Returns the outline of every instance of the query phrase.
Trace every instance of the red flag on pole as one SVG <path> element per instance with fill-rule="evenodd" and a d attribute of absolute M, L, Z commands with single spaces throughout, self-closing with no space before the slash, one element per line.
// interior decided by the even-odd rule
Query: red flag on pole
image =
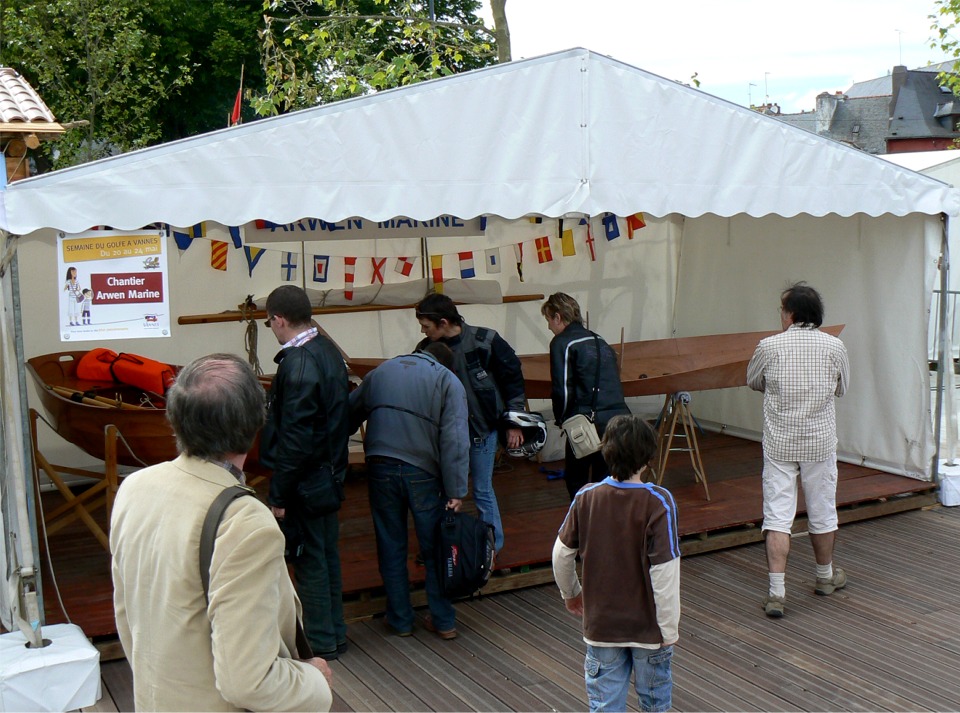
<path fill-rule="evenodd" d="M 238 90 L 228 126 L 233 126 L 238 124 L 240 119 L 242 95 L 242 88 Z"/>
<path fill-rule="evenodd" d="M 238 89 L 233 108 L 228 121 L 228 127 L 236 125 L 240 123 L 242 99 L 243 86 L 244 64 L 241 68 L 240 88 Z"/>

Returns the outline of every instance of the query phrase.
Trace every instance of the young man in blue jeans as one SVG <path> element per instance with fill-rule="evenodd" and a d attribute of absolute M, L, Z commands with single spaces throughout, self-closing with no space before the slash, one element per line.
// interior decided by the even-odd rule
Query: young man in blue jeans
<path fill-rule="evenodd" d="M 680 608 L 680 553 L 677 529 L 677 509 L 670 491 L 643 480 L 656 446 L 656 435 L 641 417 L 621 415 L 611 419 L 603 436 L 602 452 L 611 474 L 599 483 L 588 484 L 576 494 L 555 543 L 553 553 L 554 574 L 568 611 L 582 618 L 586 645 L 585 678 L 590 711 L 624 711 L 632 671 L 641 711 L 668 711 L 672 704 L 671 658 L 678 635 Z M 582 563 L 583 589 L 577 575 L 575 559 L 579 553 Z"/>

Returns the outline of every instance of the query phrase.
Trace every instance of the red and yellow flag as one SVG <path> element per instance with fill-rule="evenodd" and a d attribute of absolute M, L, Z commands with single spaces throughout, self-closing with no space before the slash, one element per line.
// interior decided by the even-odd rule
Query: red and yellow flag
<path fill-rule="evenodd" d="M 644 228 L 646 225 L 643 214 L 642 212 L 626 217 L 628 232 L 628 239 L 633 239 L 635 231 Z"/>
<path fill-rule="evenodd" d="M 227 267 L 227 261 L 228 243 L 223 241 L 211 240 L 211 268 L 221 271 L 226 271 Z"/>
<path fill-rule="evenodd" d="M 443 294 L 443 278 L 442 267 L 443 255 L 431 255 L 430 259 L 432 275 L 434 283 L 434 289 L 437 294 Z"/>
<path fill-rule="evenodd" d="M 537 252 L 538 262 L 542 264 L 553 260 L 548 236 L 536 238 L 535 243 Z"/>

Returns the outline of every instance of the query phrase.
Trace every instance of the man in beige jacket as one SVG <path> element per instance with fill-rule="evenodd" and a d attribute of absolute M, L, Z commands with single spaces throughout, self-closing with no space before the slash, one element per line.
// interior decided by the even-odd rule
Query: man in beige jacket
<path fill-rule="evenodd" d="M 209 603 L 205 599 L 199 571 L 199 547 L 202 522 L 214 498 L 226 488 L 243 482 L 242 465 L 264 418 L 265 395 L 250 366 L 234 355 L 217 354 L 199 358 L 182 370 L 168 395 L 167 415 L 177 438 L 179 458 L 141 470 L 124 479 L 112 513 L 110 538 L 116 619 L 121 643 L 132 669 L 136 710 L 268 710 L 329 711 L 332 702 L 330 666 L 319 657 L 300 661 L 296 656 L 296 629 L 300 606 L 283 559 L 284 539 L 270 510 L 254 497 L 239 497 L 228 506 L 218 529 L 210 568 Z"/>

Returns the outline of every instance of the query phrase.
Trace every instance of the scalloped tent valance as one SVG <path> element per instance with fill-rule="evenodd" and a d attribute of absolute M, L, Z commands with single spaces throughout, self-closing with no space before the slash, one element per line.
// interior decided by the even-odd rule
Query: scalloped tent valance
<path fill-rule="evenodd" d="M 468 218 L 486 214 L 515 218 L 523 215 L 618 214 L 754 216 L 958 214 L 960 197 L 950 186 L 675 82 L 582 48 L 505 64 L 247 124 L 20 181 L 0 194 L 0 227 L 19 235 L 48 227 L 75 233 L 98 223 L 131 230 L 156 221 L 184 227 L 206 219 L 237 226 L 259 218 L 283 224 L 308 216 L 332 222 L 355 216 L 378 221 L 403 216 L 424 221 L 446 213 Z"/>

